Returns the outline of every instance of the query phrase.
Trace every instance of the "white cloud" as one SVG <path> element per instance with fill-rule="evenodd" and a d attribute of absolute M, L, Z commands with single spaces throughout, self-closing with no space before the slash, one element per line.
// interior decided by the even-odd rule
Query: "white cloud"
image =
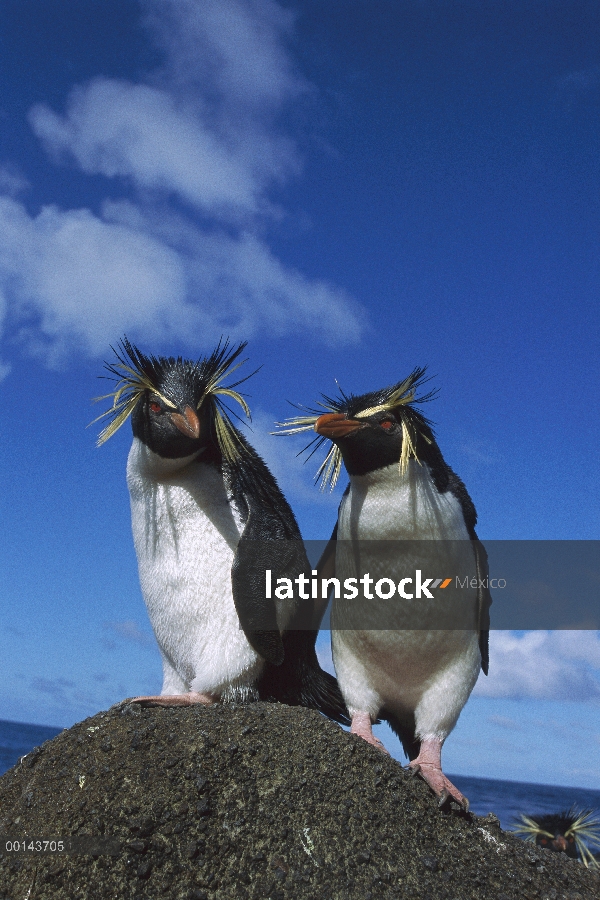
<path fill-rule="evenodd" d="M 229 0 L 225 4 L 217 0 L 146 0 L 143 4 L 147 14 L 146 23 L 153 31 L 157 42 L 166 52 L 165 72 L 169 82 L 182 86 L 200 87 L 208 102 L 217 99 L 229 106 L 257 107 L 261 115 L 279 106 L 286 100 L 308 89 L 307 85 L 294 69 L 284 45 L 293 28 L 294 14 L 271 0 Z"/>
<path fill-rule="evenodd" d="M 474 691 L 475 695 L 493 697 L 542 699 L 568 701 L 600 702 L 600 633 L 592 631 L 535 631 L 519 635 L 512 632 L 494 631 L 490 635 L 490 659 L 489 676 L 480 675 Z"/>
<path fill-rule="evenodd" d="M 140 85 L 98 78 L 84 88 L 76 88 L 70 96 L 67 115 L 63 118 L 40 104 L 32 108 L 29 119 L 34 131 L 56 158 L 70 153 L 83 171 L 92 174 L 99 173 L 111 178 L 118 176 L 129 176 L 138 187 L 175 193 L 192 205 L 222 217 L 236 210 L 258 213 L 262 184 L 250 165 L 193 114 L 177 108 L 174 98 L 164 91 Z"/>
<path fill-rule="evenodd" d="M 119 224 L 103 222 L 87 210 L 60 211 L 55 207 L 46 207 L 33 219 L 18 201 L 0 197 L 0 277 L 11 294 L 14 305 L 13 316 L 22 322 L 22 331 L 35 341 L 50 342 L 53 354 L 59 353 L 72 340 L 93 354 L 102 353 L 115 337 L 133 328 L 149 335 L 159 334 L 166 321 L 180 318 L 185 304 L 185 279 L 182 264 L 176 253 L 147 234 L 131 230 Z"/>
<path fill-rule="evenodd" d="M 280 181 L 300 168 L 294 143 L 276 128 L 273 117 L 282 105 L 308 88 L 294 72 L 282 41 L 291 28 L 293 16 L 270 0 L 233 0 L 225 5 L 218 0 L 149 0 L 146 22 L 167 54 L 163 71 L 151 75 L 152 85 L 99 77 L 71 91 L 64 117 L 37 103 L 28 117 L 35 132 L 56 159 L 71 155 L 85 172 L 128 177 L 140 188 L 174 193 L 188 203 L 219 218 L 273 210 L 264 192 L 271 182 Z"/>
<path fill-rule="evenodd" d="M 0 194 L 5 194 L 9 196 L 15 196 L 25 191 L 30 187 L 29 183 L 22 175 L 16 166 L 10 163 L 4 165 L 0 165 Z"/>
<path fill-rule="evenodd" d="M 88 209 L 62 209 L 52 204 L 34 215 L 9 195 L 8 181 L 0 198 L 0 286 L 8 303 L 7 322 L 33 350 L 52 360 L 74 347 L 98 356 L 125 332 L 137 338 L 198 344 L 198 334 L 207 345 L 223 333 L 245 339 L 260 331 L 275 337 L 305 329 L 326 343 L 356 343 L 363 327 L 357 307 L 344 291 L 324 281 L 307 277 L 275 257 L 262 235 L 264 221 L 282 214 L 269 191 L 301 168 L 295 143 L 279 128 L 278 117 L 286 105 L 311 89 L 296 72 L 285 44 L 292 32 L 293 15 L 271 0 L 233 0 L 225 5 L 215 0 L 145 0 L 145 21 L 164 53 L 163 65 L 142 83 L 98 77 L 71 90 L 63 115 L 39 103 L 30 110 L 30 124 L 54 160 L 77 165 L 83 172 L 112 179 L 111 194 L 120 189 L 121 199 L 104 202 L 100 216 Z"/>
<path fill-rule="evenodd" d="M 168 236 L 153 234 L 153 225 L 137 216 L 116 218 L 114 205 L 110 217 L 99 218 L 86 209 L 65 211 L 48 206 L 33 218 L 17 200 L 0 197 L 0 285 L 12 299 L 11 320 L 19 322 L 20 334 L 34 350 L 56 361 L 73 343 L 97 356 L 124 333 L 133 333 L 147 340 L 169 339 L 197 346 L 198 333 L 208 342 L 227 332 L 232 338 L 249 338 L 260 329 L 277 336 L 297 327 L 312 330 L 323 340 L 352 341 L 360 331 L 343 292 L 282 265 L 263 242 L 249 233 L 235 238 L 220 232 L 204 233 L 194 228 L 172 229 Z M 326 305 L 330 315 L 323 320 L 322 305 Z M 0 293 L 0 325 L 4 303 Z"/>
<path fill-rule="evenodd" d="M 1 289 L 0 291 L 0 335 L 2 334 L 3 326 L 7 312 L 8 306 L 5 294 Z M 0 382 L 9 372 L 11 368 L 0 360 Z"/>
<path fill-rule="evenodd" d="M 324 281 L 308 279 L 298 271 L 283 265 L 271 252 L 264 242 L 247 231 L 235 240 L 224 234 L 199 236 L 196 254 L 189 260 L 191 276 L 206 297 L 210 297 L 224 312 L 223 320 L 232 322 L 236 330 L 247 335 L 254 333 L 259 323 L 272 335 L 280 336 L 300 328 L 310 330 L 323 341 L 331 343 L 345 343 L 357 341 L 361 330 L 349 299 L 345 293 Z"/>

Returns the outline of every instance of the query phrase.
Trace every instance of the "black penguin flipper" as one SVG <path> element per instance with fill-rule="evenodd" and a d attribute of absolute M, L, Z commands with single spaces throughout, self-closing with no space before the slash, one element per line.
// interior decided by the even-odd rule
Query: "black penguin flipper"
<path fill-rule="evenodd" d="M 275 600 L 266 596 L 266 587 L 265 576 L 266 570 L 274 568 L 271 544 L 261 541 L 262 529 L 255 527 L 255 517 L 251 511 L 237 548 L 231 571 L 231 578 L 233 598 L 240 625 L 253 649 L 265 660 L 275 666 L 281 666 L 285 653 L 277 622 Z M 286 544 L 282 542 L 283 550 L 287 549 Z"/>
<path fill-rule="evenodd" d="M 349 724 L 347 710 L 335 678 L 321 669 L 315 650 L 321 611 L 313 606 L 313 600 L 299 600 L 281 638 L 277 629 L 275 599 L 267 600 L 265 594 L 265 570 L 271 569 L 273 587 L 280 576 L 293 580 L 300 575 L 310 576 L 311 568 L 296 520 L 275 479 L 263 461 L 237 430 L 237 438 L 246 449 L 243 466 L 227 469 L 227 479 L 234 502 L 241 513 L 245 524 L 232 569 L 233 596 L 240 622 L 249 641 L 266 662 L 257 686 L 260 699 L 312 708 L 343 724 Z"/>
<path fill-rule="evenodd" d="M 284 659 L 281 665 L 266 664 L 258 684 L 259 697 L 264 700 L 279 702 L 289 705 L 300 705 L 317 710 L 341 724 L 350 725 L 350 720 L 342 695 L 335 677 L 321 669 L 315 650 L 315 645 L 320 623 L 324 610 L 316 601 L 305 601 L 298 604 L 283 634 Z M 265 546 L 269 548 L 269 558 L 268 567 L 273 571 L 273 584 L 276 573 L 288 578 L 294 578 L 301 574 L 308 575 L 311 570 L 303 542 L 296 540 L 270 541 Z"/>
<path fill-rule="evenodd" d="M 492 599 L 489 587 L 483 585 L 489 585 L 489 570 L 487 553 L 484 546 L 475 535 L 473 539 L 476 559 L 478 586 L 477 598 L 479 623 L 479 644 L 481 656 L 481 668 L 485 675 L 488 675 L 489 665 L 489 653 L 490 609 Z"/>

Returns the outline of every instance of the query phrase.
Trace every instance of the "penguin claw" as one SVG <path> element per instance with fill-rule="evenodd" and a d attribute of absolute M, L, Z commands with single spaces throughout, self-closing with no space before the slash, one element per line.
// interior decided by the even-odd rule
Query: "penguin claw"
<path fill-rule="evenodd" d="M 440 767 L 429 763 L 416 763 L 410 766 L 410 770 L 411 776 L 420 775 L 436 795 L 438 799 L 438 808 L 440 808 L 450 801 L 456 802 L 467 813 L 469 809 L 469 802 L 443 773 Z"/>
<path fill-rule="evenodd" d="M 446 802 L 451 801 L 455 802 L 462 808 L 465 813 L 468 813 L 470 806 L 469 800 L 463 795 L 455 796 L 445 788 L 444 788 L 439 796 L 438 803 L 438 808 L 443 807 Z"/>
<path fill-rule="evenodd" d="M 409 768 L 409 775 L 412 779 L 413 778 L 418 775 L 421 771 L 421 768 L 419 764 L 415 764 L 417 765 L 407 767 Z"/>

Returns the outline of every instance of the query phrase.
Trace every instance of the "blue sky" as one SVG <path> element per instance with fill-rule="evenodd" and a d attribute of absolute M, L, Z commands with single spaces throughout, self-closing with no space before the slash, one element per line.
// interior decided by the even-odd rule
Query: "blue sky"
<path fill-rule="evenodd" d="M 124 332 L 147 351 L 199 356 L 211 350 L 221 334 L 248 341 L 249 367 L 263 366 L 248 385 L 253 416 L 251 438 L 275 471 L 308 539 L 329 536 L 341 493 L 323 497 L 313 486 L 314 460 L 303 467 L 293 440 L 269 437 L 273 422 L 291 412 L 286 400 L 310 404 L 339 384 L 356 393 L 394 383 L 418 365 L 427 365 L 441 393 L 428 409 L 447 460 L 465 481 L 479 512 L 479 533 L 483 539 L 598 539 L 598 153 L 600 62 L 597 5 L 593 2 L 323 2 L 259 0 L 101 0 L 4 1 L 0 29 L 0 390 L 3 400 L 0 440 L 0 573 L 1 718 L 66 726 L 126 696 L 160 688 L 160 665 L 138 586 L 125 481 L 128 427 L 96 450 L 91 397 L 103 392 L 102 362 Z M 445 749 L 445 767 L 452 772 L 600 788 L 600 640 L 597 632 L 496 633 L 492 635 L 490 677 L 480 681 Z M 327 657 L 327 636 L 320 636 L 320 653 Z"/>

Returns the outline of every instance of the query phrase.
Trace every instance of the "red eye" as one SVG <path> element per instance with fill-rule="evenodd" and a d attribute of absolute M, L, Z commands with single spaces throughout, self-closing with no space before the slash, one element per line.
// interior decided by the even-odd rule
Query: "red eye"
<path fill-rule="evenodd" d="M 154 401 L 150 401 L 150 410 L 155 413 L 157 413 L 161 412 L 161 408 L 160 404 Z"/>
<path fill-rule="evenodd" d="M 387 431 L 393 427 L 393 423 L 392 421 L 388 419 L 389 420 L 385 420 L 380 423 L 380 427 L 381 427 Z"/>

